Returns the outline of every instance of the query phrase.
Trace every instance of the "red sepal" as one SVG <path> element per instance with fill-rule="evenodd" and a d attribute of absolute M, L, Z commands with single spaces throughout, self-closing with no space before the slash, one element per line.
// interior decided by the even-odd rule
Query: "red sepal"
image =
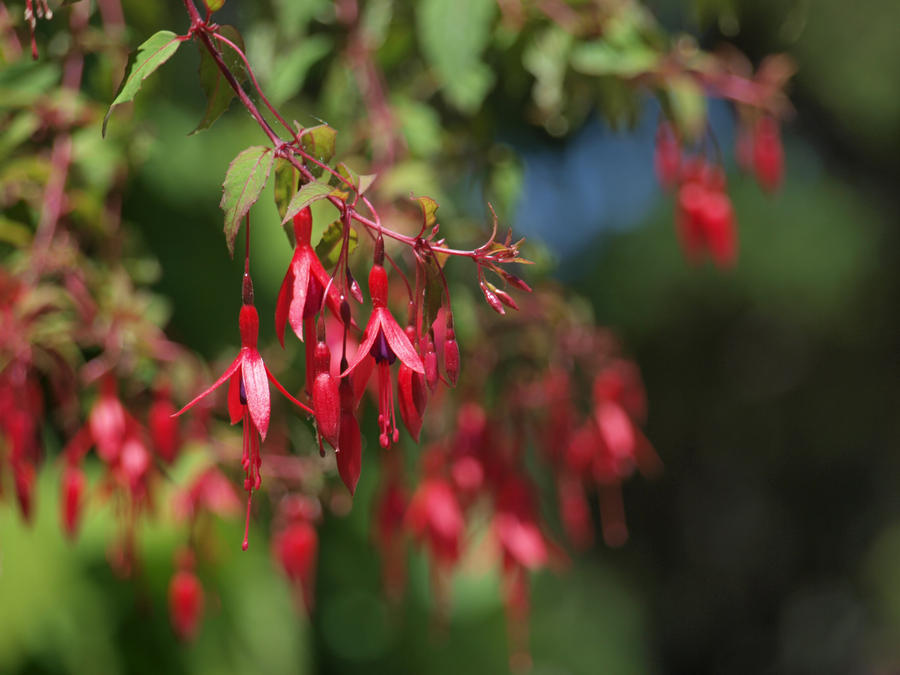
<path fill-rule="evenodd" d="M 336 456 L 339 474 L 352 496 L 355 492 L 361 469 L 361 437 L 358 423 L 352 412 L 346 411 L 341 412 L 340 427 L 339 448 L 337 449 Z"/>
<path fill-rule="evenodd" d="M 402 419 L 411 436 L 418 443 L 423 422 L 423 416 L 427 400 L 426 385 L 423 375 L 414 371 L 404 363 L 399 367 L 398 380 L 399 406 Z"/>
<path fill-rule="evenodd" d="M 256 349 L 246 347 L 241 350 L 242 366 L 241 371 L 244 384 L 246 398 L 250 416 L 262 439 L 265 440 L 270 418 L 270 394 L 267 379 L 266 369 L 259 353 Z"/>

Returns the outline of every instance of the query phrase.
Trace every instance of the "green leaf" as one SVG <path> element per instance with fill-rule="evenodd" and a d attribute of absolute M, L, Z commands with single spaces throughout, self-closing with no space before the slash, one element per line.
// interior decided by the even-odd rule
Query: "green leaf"
<path fill-rule="evenodd" d="M 497 9 L 495 0 L 421 0 L 416 6 L 419 41 L 423 52 L 443 88 L 444 95 L 449 102 L 464 113 L 473 113 L 477 111 L 494 80 L 493 72 L 481 61 L 481 55 L 490 40 L 491 26 Z"/>
<path fill-rule="evenodd" d="M 287 208 L 281 224 L 285 224 L 304 208 L 317 201 L 339 193 L 335 188 L 326 184 L 317 182 L 311 182 L 302 186 L 300 190 L 293 196 Z"/>
<path fill-rule="evenodd" d="M 217 11 L 223 7 L 225 3 L 225 0 L 204 0 L 204 4 L 211 13 Z"/>
<path fill-rule="evenodd" d="M 197 128 L 192 131 L 191 135 L 208 128 L 227 110 L 234 96 L 234 92 L 205 46 L 198 41 L 198 47 L 200 54 L 199 74 L 202 87 L 207 100 L 207 106 L 203 117 Z M 229 70 L 240 83 L 246 79 L 246 71 L 241 57 L 234 49 L 222 42 L 212 39 L 213 44 L 219 47 L 222 58 Z M 244 42 L 239 32 L 232 26 L 224 25 L 217 31 L 224 37 L 244 51 Z"/>
<path fill-rule="evenodd" d="M 423 308 L 423 328 L 427 331 L 433 324 L 442 305 L 445 295 L 441 268 L 434 254 L 429 252 L 422 256 L 425 273 L 425 282 Z"/>
<path fill-rule="evenodd" d="M 130 54 L 126 69 L 126 74 L 114 99 L 104 118 L 102 126 L 102 135 L 105 136 L 107 123 L 114 107 L 118 105 L 132 100 L 140 89 L 143 81 L 172 56 L 184 39 L 170 31 L 158 31 Z"/>
<path fill-rule="evenodd" d="M 350 187 L 354 190 L 358 190 L 359 184 L 359 177 L 357 173 L 343 162 L 340 162 L 336 168 L 338 173 L 345 181 L 341 181 L 334 177 L 332 179 L 338 187 L 343 188 Z"/>
<path fill-rule="evenodd" d="M 605 41 L 594 41 L 580 44 L 573 48 L 571 56 L 571 62 L 573 69 L 582 73 L 595 76 L 610 75 L 627 78 L 634 77 L 653 69 L 659 62 L 660 58 L 659 54 L 642 43 L 636 42 L 625 47 L 613 45 Z"/>
<path fill-rule="evenodd" d="M 0 134 L 0 158 L 4 157 L 30 138 L 34 132 L 40 128 L 42 121 L 38 114 L 27 108 L 11 119 L 4 120 L 5 127 Z"/>
<path fill-rule="evenodd" d="M 240 228 L 241 219 L 247 214 L 250 208 L 257 200 L 268 179 L 274 160 L 274 156 L 270 148 L 263 146 L 253 146 L 242 151 L 231 163 L 228 169 L 223 186 L 223 194 L 220 206 L 225 212 L 224 232 L 229 253 L 233 256 L 235 239 Z"/>
<path fill-rule="evenodd" d="M 314 249 L 319 259 L 326 268 L 336 265 L 340 255 L 343 238 L 343 226 L 342 221 L 336 220 L 330 224 L 323 234 L 321 239 Z M 348 255 L 354 251 L 358 242 L 358 235 L 355 229 L 350 228 L 348 240 Z"/>
<path fill-rule="evenodd" d="M 565 95 L 564 86 L 569 54 L 573 40 L 572 35 L 557 25 L 553 25 L 539 34 L 525 50 L 522 56 L 523 65 L 535 78 L 532 94 L 532 98 L 540 110 L 550 113 L 556 112 L 562 108 Z"/>
<path fill-rule="evenodd" d="M 702 89 L 698 83 L 689 76 L 680 76 L 671 78 L 667 82 L 667 93 L 672 116 L 683 137 L 689 141 L 695 141 L 700 139 L 704 133 L 706 122 L 706 98 Z"/>
<path fill-rule="evenodd" d="M 381 46 L 387 37 L 394 11 L 393 0 L 369 0 L 363 7 L 360 22 L 361 31 L 366 37 L 367 43 L 374 50 Z"/>
<path fill-rule="evenodd" d="M 397 95 L 392 102 L 392 108 L 410 151 L 411 155 L 415 157 L 428 157 L 438 153 L 442 147 L 442 129 L 440 117 L 436 110 L 432 107 L 407 97 Z"/>
<path fill-rule="evenodd" d="M 435 214 L 440 205 L 435 200 L 427 196 L 422 196 L 415 199 L 419 202 L 423 212 L 423 217 L 424 229 L 430 229 L 437 221 Z"/>
<path fill-rule="evenodd" d="M 301 140 L 304 150 L 323 164 L 327 164 L 334 157 L 337 132 L 333 128 L 326 124 L 316 126 L 305 129 L 302 133 Z M 323 169 L 316 164 L 308 163 L 308 167 L 316 177 L 321 176 Z"/>
<path fill-rule="evenodd" d="M 274 188 L 274 201 L 280 218 L 285 218 L 291 199 L 297 191 L 299 173 L 288 160 L 278 157 L 275 161 Z M 290 223 L 283 222 L 283 227 L 290 243 L 292 248 L 296 245 L 293 229 Z"/>
<path fill-rule="evenodd" d="M 9 219 L 0 214 L 0 241 L 6 242 L 17 247 L 24 247 L 31 241 L 32 237 L 31 230 L 25 225 L 19 222 Z"/>
<path fill-rule="evenodd" d="M 351 168 L 342 162 L 337 165 L 336 169 L 339 175 L 346 180 L 342 181 L 333 176 L 330 182 L 338 188 L 333 194 L 345 200 L 349 198 L 348 188 L 351 188 L 361 197 L 371 186 L 377 178 L 377 174 L 358 174 Z"/>
<path fill-rule="evenodd" d="M 296 95 L 303 85 L 310 68 L 322 59 L 333 52 L 334 47 L 332 39 L 323 35 L 310 35 L 299 41 L 286 53 L 279 53 L 271 73 L 267 89 L 270 99 L 277 105 L 286 101 Z"/>
<path fill-rule="evenodd" d="M 362 174 L 358 176 L 359 181 L 358 190 L 358 194 L 361 196 L 370 188 L 377 178 L 377 174 Z"/>

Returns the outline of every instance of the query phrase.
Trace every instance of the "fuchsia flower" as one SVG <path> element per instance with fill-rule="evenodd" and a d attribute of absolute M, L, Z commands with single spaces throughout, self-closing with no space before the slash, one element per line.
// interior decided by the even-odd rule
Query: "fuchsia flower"
<path fill-rule="evenodd" d="M 765 116 L 759 119 L 753 131 L 752 144 L 752 163 L 755 175 L 761 187 L 768 192 L 773 192 L 778 189 L 782 181 L 784 169 L 784 156 L 778 124 L 773 117 Z"/>
<path fill-rule="evenodd" d="M 178 570 L 171 580 L 169 588 L 169 604 L 170 616 L 173 628 L 178 638 L 184 641 L 191 641 L 196 634 L 203 613 L 204 599 L 204 594 L 202 586 L 193 571 L 193 562 L 191 554 L 183 554 Z"/>
<path fill-rule="evenodd" d="M 259 471 L 261 466 L 260 441 L 265 439 L 270 421 L 270 394 L 267 379 L 286 397 L 297 406 L 312 414 L 312 410 L 292 396 L 277 380 L 265 365 L 257 348 L 259 324 L 258 314 L 253 304 L 253 288 L 249 274 L 245 272 L 243 280 L 243 304 L 240 311 L 239 324 L 241 339 L 241 349 L 238 355 L 218 380 L 175 414 L 182 415 L 229 379 L 228 406 L 231 424 L 243 421 L 243 443 L 242 466 L 246 474 L 244 487 L 248 494 L 246 527 L 242 547 L 245 551 L 248 546 L 249 522 L 252 492 L 260 486 L 261 480 Z"/>
<path fill-rule="evenodd" d="M 683 171 L 682 184 L 678 192 L 676 211 L 676 223 L 684 252 L 689 261 L 697 261 L 707 253 L 719 267 L 731 267 L 737 258 L 737 243 L 736 224 L 731 201 L 725 189 L 725 177 L 721 169 L 709 167 L 701 161 L 691 164 Z"/>
<path fill-rule="evenodd" d="M 369 354 L 374 358 L 378 372 L 380 445 L 387 448 L 391 442 L 397 442 L 399 435 L 395 417 L 393 388 L 389 368 L 397 358 L 414 372 L 425 375 L 425 368 L 422 360 L 404 331 L 394 318 L 387 307 L 388 280 L 383 264 L 383 241 L 379 238 L 376 243 L 375 262 L 369 274 L 369 289 L 373 304 L 373 309 L 361 343 L 352 361 L 341 375 L 346 378 Z"/>
<path fill-rule="evenodd" d="M 289 323 L 300 340 L 304 340 L 303 320 L 311 320 L 322 307 L 323 297 L 335 316 L 340 316 L 340 295 L 336 287 L 330 284 L 331 278 L 319 260 L 311 244 L 312 217 L 310 208 L 306 207 L 295 215 L 293 221 L 296 245 L 292 259 L 278 295 L 275 318 L 276 333 L 283 348 L 285 327 Z"/>
<path fill-rule="evenodd" d="M 83 472 L 77 464 L 67 463 L 63 473 L 62 484 L 62 493 L 60 502 L 61 508 L 61 518 L 65 535 L 73 540 L 77 533 L 81 518 L 83 503 L 83 495 L 86 483 L 86 479 Z"/>
<path fill-rule="evenodd" d="M 407 506 L 408 496 L 396 474 L 401 470 L 398 459 L 394 456 L 386 458 L 387 466 L 383 467 L 382 480 L 382 488 L 379 495 L 376 499 L 375 516 L 373 523 L 373 537 L 382 559 L 382 578 L 384 586 L 390 596 L 399 598 L 405 585 L 406 573 L 406 545 L 403 528 Z"/>
<path fill-rule="evenodd" d="M 423 543 L 436 563 L 442 565 L 449 565 L 456 562 L 460 555 L 461 541 L 465 528 L 465 520 L 459 503 L 449 483 L 444 478 L 425 478 L 416 490 L 410 501 L 405 520 L 407 526 L 414 538 Z"/>
<path fill-rule="evenodd" d="M 108 464 L 114 464 L 118 459 L 125 439 L 127 422 L 127 414 L 118 396 L 115 376 L 109 372 L 102 380 L 100 394 L 89 415 L 88 424 L 91 436 L 96 446 L 97 452 L 101 459 Z"/>
<path fill-rule="evenodd" d="M 314 603 L 315 575 L 318 546 L 318 535 L 313 525 L 305 520 L 298 519 L 276 534 L 272 543 L 274 556 L 291 584 L 302 594 L 303 600 L 308 610 L 312 610 Z"/>
<path fill-rule="evenodd" d="M 678 180 L 681 161 L 681 149 L 677 134 L 672 124 L 667 121 L 662 121 L 657 129 L 654 162 L 655 169 L 658 179 L 664 188 L 668 189 L 674 187 Z"/>
<path fill-rule="evenodd" d="M 509 475 L 495 496 L 495 514 L 493 520 L 493 529 L 503 555 L 505 568 L 514 564 L 530 569 L 536 569 L 546 564 L 548 557 L 548 546 L 538 524 L 537 509 L 534 496 L 528 483 L 521 477 Z"/>
<path fill-rule="evenodd" d="M 352 496 L 354 494 L 361 470 L 361 434 L 358 422 L 354 413 L 356 402 L 352 384 L 349 377 L 343 377 L 339 385 L 339 403 L 340 407 L 339 428 L 339 444 L 336 455 L 338 469 L 342 480 Z"/>
<path fill-rule="evenodd" d="M 405 363 L 401 363 L 398 373 L 398 392 L 401 417 L 405 426 L 415 441 L 419 441 L 427 399 L 426 379 L 422 373 L 417 372 Z M 407 333 L 412 341 L 414 334 L 413 327 L 407 327 Z"/>
<path fill-rule="evenodd" d="M 166 462 L 171 464 L 176 458 L 180 447 L 180 436 L 178 420 L 172 415 L 177 411 L 170 399 L 168 386 L 159 389 L 155 394 L 154 401 L 148 412 L 148 427 L 153 445 L 158 455 Z"/>

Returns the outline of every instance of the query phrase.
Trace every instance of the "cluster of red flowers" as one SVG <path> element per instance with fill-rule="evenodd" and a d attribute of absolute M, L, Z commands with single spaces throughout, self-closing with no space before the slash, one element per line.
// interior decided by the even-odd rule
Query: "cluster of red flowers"
<path fill-rule="evenodd" d="M 610 546 L 622 544 L 626 533 L 620 485 L 637 468 L 647 475 L 659 471 L 661 463 L 639 428 L 645 414 L 644 392 L 636 367 L 620 356 L 613 338 L 573 314 L 553 291 L 544 291 L 522 303 L 521 314 L 511 321 L 520 338 L 506 350 L 495 349 L 508 322 L 497 325 L 497 334 L 485 335 L 466 355 L 474 364 L 455 401 L 444 399 L 424 430 L 433 439 L 418 457 L 417 481 L 410 485 L 401 457 L 392 449 L 379 455 L 381 468 L 374 535 L 383 563 L 383 582 L 390 596 L 400 594 L 405 584 L 406 541 L 413 540 L 430 558 L 434 593 L 439 609 L 447 609 L 449 578 L 469 549 L 494 551 L 492 556 L 477 555 L 478 560 L 493 559 L 500 571 L 513 658 L 518 664 L 527 662 L 527 627 L 531 572 L 549 566 L 561 567 L 567 560 L 541 510 L 537 486 L 525 468 L 532 453 L 555 475 L 562 524 L 567 539 L 576 547 L 588 546 L 593 539 L 588 492 L 596 489 L 604 538 Z M 592 406 L 583 410 L 581 389 L 593 389 Z M 485 396 L 489 372 L 496 396 Z M 533 365 L 550 359 L 549 371 Z"/>
<path fill-rule="evenodd" d="M 0 372 L 0 438 L 7 449 L 6 460 L 12 473 L 16 495 L 22 515 L 26 520 L 30 519 L 32 511 L 32 492 L 38 463 L 40 459 L 39 422 L 43 415 L 43 396 L 32 365 L 32 348 L 27 339 L 33 319 L 40 314 L 41 306 L 34 306 L 23 312 L 26 289 L 16 278 L 2 274 L 0 278 L 0 353 L 6 357 L 4 367 Z"/>
<path fill-rule="evenodd" d="M 708 255 L 719 267 L 730 267 L 735 263 L 737 255 L 737 232 L 733 207 L 728 194 L 724 169 L 720 164 L 711 163 L 703 155 L 693 156 L 684 153 L 674 126 L 668 122 L 661 122 L 657 132 L 655 158 L 656 174 L 665 189 L 677 189 L 676 210 L 676 227 L 684 255 L 690 262 L 697 263 Z M 749 130 L 742 127 L 738 136 L 737 155 L 740 166 L 754 173 L 761 187 L 769 193 L 778 189 L 783 178 L 783 154 L 777 122 L 771 116 L 758 117 Z"/>

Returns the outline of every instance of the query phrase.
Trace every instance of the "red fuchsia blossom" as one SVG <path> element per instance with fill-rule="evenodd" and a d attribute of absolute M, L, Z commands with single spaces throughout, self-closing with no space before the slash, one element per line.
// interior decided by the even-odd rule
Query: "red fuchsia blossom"
<path fill-rule="evenodd" d="M 40 460 L 39 429 L 38 424 L 43 415 L 43 404 L 39 386 L 28 375 L 28 368 L 20 360 L 7 365 L 5 372 L 0 373 L 0 441 L 5 441 L 7 456 L 12 472 L 16 495 L 23 518 L 29 522 L 32 512 L 32 495 L 37 466 Z"/>
<path fill-rule="evenodd" d="M 176 411 L 175 407 L 170 398 L 168 387 L 162 387 L 155 393 L 154 400 L 148 412 L 148 427 L 153 446 L 158 456 L 168 463 L 172 463 L 177 457 L 181 442 L 178 419 L 173 416 Z"/>
<path fill-rule="evenodd" d="M 719 267 L 729 267 L 734 264 L 737 254 L 736 224 L 731 201 L 725 190 L 724 175 L 720 168 L 713 169 L 700 162 L 683 172 L 683 181 L 678 191 L 676 209 L 676 224 L 684 254 L 690 262 L 697 262 L 707 253 Z"/>
<path fill-rule="evenodd" d="M 435 563 L 442 566 L 449 566 L 456 562 L 460 555 L 461 541 L 465 528 L 465 521 L 458 501 L 449 483 L 442 478 L 434 477 L 424 479 L 411 498 L 405 519 L 406 525 L 412 536 L 425 546 Z"/>
<path fill-rule="evenodd" d="M 362 341 L 353 359 L 341 375 L 345 378 L 370 354 L 375 360 L 378 373 L 380 445 L 385 448 L 399 439 L 399 431 L 396 424 L 393 389 L 389 368 L 398 358 L 413 371 L 425 375 L 425 366 L 406 334 L 394 318 L 387 307 L 388 284 L 387 275 L 383 265 L 383 241 L 379 238 L 376 243 L 375 262 L 369 274 L 369 289 L 373 305 L 373 310 L 365 330 Z"/>
<path fill-rule="evenodd" d="M 559 477 L 557 481 L 557 492 L 560 515 L 563 526 L 567 536 L 574 546 L 581 549 L 588 548 L 594 541 L 594 529 L 589 506 L 582 480 L 575 476 L 564 472 Z"/>
<path fill-rule="evenodd" d="M 151 465 L 151 455 L 147 447 L 142 429 L 135 423 L 131 423 L 128 427 L 117 464 L 112 468 L 115 476 L 129 491 L 134 499 L 139 500 L 147 494 L 147 482 Z"/>
<path fill-rule="evenodd" d="M 101 389 L 100 394 L 89 415 L 88 426 L 99 457 L 109 465 L 117 462 L 125 439 L 127 414 L 118 396 L 115 376 L 111 373 L 104 376 L 101 382 Z"/>
<path fill-rule="evenodd" d="M 382 481 L 383 485 L 376 503 L 376 516 L 373 529 L 373 536 L 382 560 L 382 577 L 384 586 L 389 596 L 396 597 L 400 595 L 405 585 L 406 571 L 406 545 L 403 528 L 407 506 L 408 496 L 400 481 L 399 476 L 393 475 L 399 471 L 398 460 L 387 461 L 383 469 L 387 475 Z"/>
<path fill-rule="evenodd" d="M 669 121 L 662 121 L 657 129 L 654 159 L 654 165 L 658 180 L 664 188 L 669 189 L 675 186 L 679 177 L 681 162 L 681 148 L 675 129 Z"/>
<path fill-rule="evenodd" d="M 240 503 L 230 481 L 216 467 L 210 467 L 197 475 L 184 490 L 179 491 L 174 498 L 173 509 L 177 519 L 195 519 L 201 511 L 212 513 L 224 518 L 236 515 L 240 510 Z"/>
<path fill-rule="evenodd" d="M 248 494 L 245 533 L 242 549 L 247 550 L 252 492 L 260 487 L 261 480 L 260 473 L 261 462 L 260 441 L 265 439 L 270 421 L 270 394 L 267 379 L 286 397 L 297 406 L 312 414 L 312 410 L 289 394 L 265 365 L 257 348 L 259 324 L 258 314 L 253 304 L 253 288 L 249 273 L 245 271 L 242 290 L 243 302 L 239 317 L 239 326 L 241 338 L 241 349 L 238 355 L 216 382 L 176 413 L 175 416 L 182 415 L 229 379 L 228 407 L 231 423 L 243 422 L 243 442 L 242 465 L 246 475 L 244 487 Z"/>
<path fill-rule="evenodd" d="M 336 459 L 340 477 L 349 491 L 353 496 L 361 470 L 361 434 L 358 422 L 355 415 L 356 399 L 350 377 L 342 377 L 339 386 L 340 412 L 339 442 L 336 451 Z M 342 365 L 347 366 L 345 361 Z"/>
<path fill-rule="evenodd" d="M 273 554 L 279 565 L 291 584 L 302 594 L 303 600 L 308 611 L 312 610 L 314 603 L 315 575 L 318 549 L 318 536 L 314 527 L 308 522 L 304 520 L 298 520 L 291 523 L 276 534 L 273 540 Z"/>
<path fill-rule="evenodd" d="M 757 122 L 754 128 L 752 140 L 752 166 L 758 182 L 763 189 L 768 192 L 774 192 L 779 188 L 783 178 L 784 164 L 784 155 L 777 121 L 769 116 L 763 116 Z"/>
<path fill-rule="evenodd" d="M 337 378 L 333 377 L 330 371 L 331 358 L 329 349 L 325 339 L 324 324 L 320 324 L 320 333 L 317 339 L 313 360 L 315 373 L 311 394 L 319 438 L 319 444 L 321 450 L 321 437 L 325 438 L 332 447 L 338 448 L 339 444 L 340 420 L 340 398 Z"/>
<path fill-rule="evenodd" d="M 80 523 L 83 507 L 83 496 L 85 488 L 86 480 L 83 472 L 77 464 L 66 463 L 62 479 L 62 493 L 60 502 L 61 510 L 61 518 L 64 533 L 72 540 L 76 536 Z"/>
<path fill-rule="evenodd" d="M 505 565 L 516 564 L 528 569 L 536 569 L 545 565 L 548 558 L 548 545 L 538 524 L 536 504 L 530 487 L 523 477 L 510 475 L 497 492 L 495 499 L 495 514 L 493 520 L 493 529 L 502 552 Z"/>
<path fill-rule="evenodd" d="M 204 592 L 198 579 L 188 565 L 184 564 L 182 568 L 174 574 L 169 586 L 169 603 L 170 617 L 173 628 L 178 638 L 184 641 L 191 641 L 196 634 L 202 617 L 204 604 Z"/>
<path fill-rule="evenodd" d="M 294 216 L 293 221 L 296 245 L 292 259 L 278 295 L 275 318 L 276 333 L 283 347 L 285 326 L 289 323 L 300 340 L 304 340 L 304 321 L 310 321 L 320 310 L 324 299 L 335 316 L 340 316 L 340 295 L 335 285 L 331 284 L 331 278 L 319 260 L 311 244 L 312 213 L 308 206 Z M 328 289 L 327 297 L 324 293 Z"/>
<path fill-rule="evenodd" d="M 423 422 L 425 409 L 427 401 L 427 385 L 423 374 L 415 371 L 405 363 L 401 363 L 398 373 L 398 401 L 402 420 L 413 439 L 418 443 Z M 411 343 L 414 338 L 414 330 L 410 325 L 406 330 Z"/>

